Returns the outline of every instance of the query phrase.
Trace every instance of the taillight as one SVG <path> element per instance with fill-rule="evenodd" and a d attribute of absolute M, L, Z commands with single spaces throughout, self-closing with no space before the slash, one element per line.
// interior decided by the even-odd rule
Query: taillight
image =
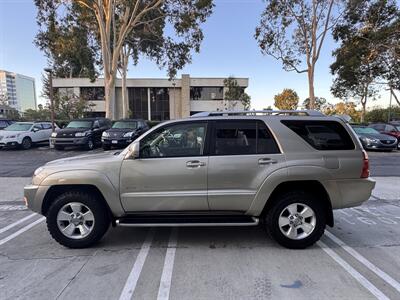
<path fill-rule="evenodd" d="M 363 152 L 363 166 L 361 176 L 361 178 L 368 178 L 370 174 L 369 167 L 369 162 L 368 155 L 364 149 Z"/>

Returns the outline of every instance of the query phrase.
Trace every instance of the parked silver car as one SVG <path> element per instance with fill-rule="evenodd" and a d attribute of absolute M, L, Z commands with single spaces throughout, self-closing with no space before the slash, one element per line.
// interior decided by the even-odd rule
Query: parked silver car
<path fill-rule="evenodd" d="M 101 239 L 111 225 L 118 226 L 252 226 L 261 223 L 275 240 L 285 247 L 294 248 L 304 248 L 313 244 L 323 235 L 326 225 L 334 226 L 333 209 L 357 206 L 369 198 L 376 182 L 369 178 L 368 158 L 356 135 L 349 125 L 339 118 L 325 116 L 315 111 L 249 111 L 243 112 L 227 112 L 203 113 L 187 119 L 165 122 L 151 129 L 123 151 L 55 160 L 36 170 L 31 185 L 25 187 L 25 199 L 30 209 L 46 216 L 49 233 L 62 245 L 73 248 L 87 247 Z"/>

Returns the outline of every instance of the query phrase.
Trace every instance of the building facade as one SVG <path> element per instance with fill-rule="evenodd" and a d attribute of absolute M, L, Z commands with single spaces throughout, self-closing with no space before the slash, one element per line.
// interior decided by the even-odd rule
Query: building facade
<path fill-rule="evenodd" d="M 232 110 L 240 110 L 244 108 L 240 101 L 230 100 L 224 100 L 225 93 L 224 78 L 192 78 L 188 75 L 183 75 L 180 79 L 171 80 L 165 79 L 127 79 L 127 90 L 130 116 L 147 120 L 160 121 L 187 117 L 195 113 L 203 111 Z M 104 87 L 104 80 L 100 78 L 93 82 L 85 78 L 55 78 L 53 81 L 53 86 L 60 95 L 74 96 L 83 98 L 90 102 L 91 106 L 91 110 L 88 114 L 92 116 L 105 116 Z M 122 118 L 122 94 L 121 81 L 119 78 L 116 83 L 116 105 L 115 109 L 117 118 Z M 245 90 L 248 85 L 248 78 L 236 78 L 239 87 Z"/>
<path fill-rule="evenodd" d="M 19 112 L 22 113 L 28 109 L 36 109 L 37 105 L 36 93 L 35 82 L 34 78 L 19 74 L 2 70 L 0 70 L 0 98 L 5 101 L 3 103 L 15 109 Z"/>

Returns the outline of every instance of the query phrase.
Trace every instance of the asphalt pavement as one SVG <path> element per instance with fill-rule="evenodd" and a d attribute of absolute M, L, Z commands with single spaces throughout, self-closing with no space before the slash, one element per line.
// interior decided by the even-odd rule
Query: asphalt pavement
<path fill-rule="evenodd" d="M 101 242 L 94 247 L 86 249 L 72 250 L 59 245 L 48 234 L 44 218 L 27 210 L 21 201 L 23 185 L 30 183 L 30 175 L 36 167 L 51 159 L 87 153 L 79 150 L 61 151 L 36 148 L 25 152 L 0 151 L 0 248 L 0 299 L 202 299 L 400 299 L 400 181 L 399 177 L 400 153 L 370 153 L 372 174 L 382 174 L 375 177 L 377 185 L 370 200 L 359 207 L 335 211 L 335 227 L 327 229 L 322 239 L 314 246 L 304 250 L 292 250 L 284 249 L 267 236 L 263 227 L 175 228 L 111 228 Z M 14 157 L 14 168 L 12 160 L 3 169 L 5 157 Z M 378 163 L 389 159 L 391 164 Z"/>

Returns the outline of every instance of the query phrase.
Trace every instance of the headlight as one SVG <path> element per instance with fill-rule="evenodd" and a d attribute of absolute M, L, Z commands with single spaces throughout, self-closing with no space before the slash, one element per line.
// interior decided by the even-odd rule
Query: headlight
<path fill-rule="evenodd" d="M 102 137 L 107 137 L 111 135 L 107 132 L 103 132 L 102 135 Z"/>
<path fill-rule="evenodd" d="M 57 135 L 56 131 L 55 133 L 54 131 L 51 135 L 51 137 L 56 137 Z"/>
<path fill-rule="evenodd" d="M 379 142 L 379 140 L 374 138 L 365 138 L 365 141 L 368 143 L 375 143 Z"/>
<path fill-rule="evenodd" d="M 75 137 L 83 137 L 90 134 L 90 131 L 86 131 L 84 132 L 77 132 L 75 135 Z"/>
<path fill-rule="evenodd" d="M 129 132 L 127 133 L 126 133 L 122 136 L 125 137 L 132 137 L 134 133 L 135 132 Z"/>
<path fill-rule="evenodd" d="M 45 169 L 42 167 L 40 167 L 34 171 L 34 176 L 40 175 L 38 174 L 40 173 Z"/>

